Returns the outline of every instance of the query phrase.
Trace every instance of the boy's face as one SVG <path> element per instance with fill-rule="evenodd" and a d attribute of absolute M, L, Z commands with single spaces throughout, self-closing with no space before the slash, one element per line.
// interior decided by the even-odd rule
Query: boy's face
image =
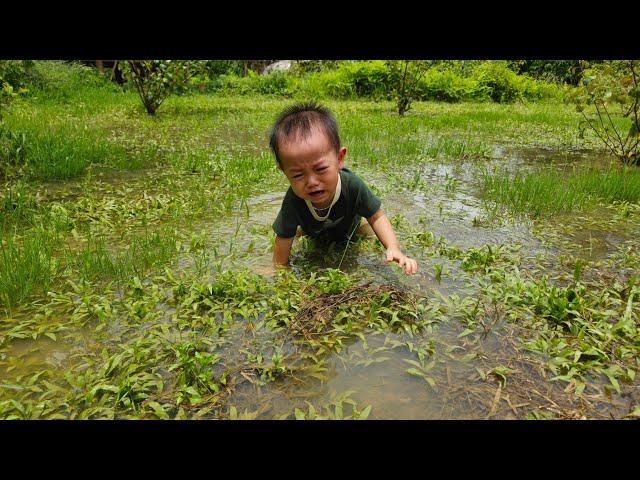
<path fill-rule="evenodd" d="M 341 147 L 337 153 L 324 131 L 314 127 L 310 136 L 303 140 L 295 139 L 283 142 L 279 147 L 280 167 L 287 177 L 295 194 L 302 199 L 310 200 L 314 206 L 321 208 L 328 207 L 332 202 L 337 186 L 339 171 L 343 166 L 347 148 Z"/>

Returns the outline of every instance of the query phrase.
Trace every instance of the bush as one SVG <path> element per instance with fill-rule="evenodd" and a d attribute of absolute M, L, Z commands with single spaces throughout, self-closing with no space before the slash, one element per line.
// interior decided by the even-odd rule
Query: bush
<path fill-rule="evenodd" d="M 211 93 L 243 95 L 256 95 L 263 94 L 289 97 L 294 95 L 298 97 L 318 99 L 328 98 L 343 99 L 367 98 L 377 100 L 389 100 L 397 98 L 397 73 L 391 67 L 393 62 L 377 61 L 307 61 L 295 62 L 293 69 L 288 72 L 277 71 L 266 75 L 259 75 L 251 71 L 243 78 L 234 73 L 224 73 L 208 78 L 205 73 L 193 80 L 192 87 Z M 429 100 L 455 102 L 475 100 L 483 101 L 511 102 L 518 99 L 538 100 L 548 98 L 558 98 L 562 96 L 562 88 L 556 84 L 539 81 L 513 72 L 505 61 L 422 61 L 425 65 L 432 64 L 422 76 L 416 76 L 415 99 L 425 101 Z M 217 61 L 215 68 L 223 69 L 223 62 Z"/>
<path fill-rule="evenodd" d="M 303 75 L 320 71 L 337 69 L 341 63 L 336 60 L 298 60 L 293 64 L 292 69 L 292 73 L 299 75 Z"/>
<path fill-rule="evenodd" d="M 492 100 L 499 103 L 509 103 L 521 98 L 521 93 L 518 87 L 518 77 L 516 73 L 509 69 L 506 61 L 487 61 L 482 63 L 474 70 L 472 78 L 476 79 L 481 93 L 481 97 L 485 95 Z"/>
<path fill-rule="evenodd" d="M 46 61 L 35 61 L 34 66 L 34 73 L 30 78 L 29 85 L 35 95 L 39 94 L 44 100 L 64 103 L 72 100 L 85 93 L 88 89 L 101 90 L 106 93 L 120 91 L 119 87 L 96 73 L 94 68 L 83 65 L 78 62 Z"/>
<path fill-rule="evenodd" d="M 299 78 L 296 91 L 305 96 L 317 98 L 329 98 L 350 99 L 364 97 L 378 99 L 386 99 L 391 98 L 391 74 L 384 61 L 346 61 L 341 63 L 335 68 L 325 68 L 321 70 Z"/>
<path fill-rule="evenodd" d="M 582 116 L 581 129 L 590 129 L 602 141 L 608 150 L 625 163 L 640 165 L 640 85 L 638 81 L 640 70 L 640 61 L 634 60 L 605 61 L 586 70 L 582 87 L 574 90 L 569 98 L 577 104 L 577 110 Z"/>
<path fill-rule="evenodd" d="M 291 95 L 294 90 L 294 80 L 292 76 L 285 72 L 276 71 L 265 75 L 259 75 L 252 71 L 249 71 L 247 77 L 240 77 L 236 75 L 221 75 L 207 84 L 205 90 L 211 92 L 215 92 L 224 94 L 247 95 L 254 94 L 277 95 L 287 97 Z"/>
<path fill-rule="evenodd" d="M 15 90 L 22 88 L 26 88 L 31 85 L 38 75 L 34 68 L 34 61 L 26 60 L 17 61 L 15 60 L 0 60 L 0 85 L 7 83 Z"/>
<path fill-rule="evenodd" d="M 134 85 L 146 110 L 149 115 L 154 115 L 164 100 L 172 94 L 185 92 L 191 78 L 203 69 L 202 63 L 197 61 L 165 60 L 122 61 L 121 62 L 124 77 Z"/>
<path fill-rule="evenodd" d="M 300 78 L 297 84 L 297 91 L 303 96 L 311 98 L 330 98 L 345 99 L 354 98 L 355 94 L 353 88 L 343 70 L 339 69 L 327 70 L 316 73 Z"/>
<path fill-rule="evenodd" d="M 519 79 L 519 88 L 523 97 L 530 100 L 540 100 L 550 98 L 554 98 L 558 99 L 562 98 L 564 90 L 562 86 L 553 83 L 549 83 L 535 80 L 523 75 Z M 569 88 L 566 84 L 564 88 Z"/>
<path fill-rule="evenodd" d="M 363 62 L 349 62 L 342 65 L 340 69 L 343 71 L 347 82 L 351 87 L 354 94 L 358 97 L 368 97 L 378 99 L 388 98 L 391 86 L 391 73 L 384 61 L 365 61 Z"/>
<path fill-rule="evenodd" d="M 276 71 L 265 75 L 256 75 L 257 79 L 256 83 L 258 92 L 262 94 L 268 94 L 286 96 L 290 96 L 291 92 L 291 86 L 290 75 L 281 71 Z"/>
<path fill-rule="evenodd" d="M 418 85 L 420 96 L 420 100 L 434 100 L 450 102 L 458 102 L 464 100 L 473 98 L 474 92 L 478 90 L 478 84 L 477 80 L 462 77 L 458 75 L 452 70 L 443 70 L 439 68 L 431 68 L 420 81 Z"/>
<path fill-rule="evenodd" d="M 203 75 L 210 79 L 213 79 L 221 75 L 226 75 L 230 74 L 241 75 L 243 72 L 243 62 L 240 60 L 210 60 L 203 62 Z"/>
<path fill-rule="evenodd" d="M 6 106 L 16 97 L 20 94 L 28 93 L 27 86 L 30 82 L 33 75 L 33 61 L 10 61 L 0 60 L 0 121 L 2 121 L 2 108 Z"/>

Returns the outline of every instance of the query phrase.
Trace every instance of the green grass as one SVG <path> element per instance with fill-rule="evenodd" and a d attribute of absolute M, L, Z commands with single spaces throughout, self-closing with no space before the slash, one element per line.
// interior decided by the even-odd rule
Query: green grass
<path fill-rule="evenodd" d="M 483 185 L 485 198 L 505 206 L 512 213 L 538 216 L 578 210 L 589 204 L 599 201 L 611 203 L 615 201 L 636 202 L 640 200 L 640 169 L 614 166 L 607 169 L 592 168 L 564 173 L 552 172 L 535 172 L 511 176 L 505 172 L 494 174 L 483 172 Z"/>
<path fill-rule="evenodd" d="M 163 229 L 159 231 L 147 233 L 139 237 L 133 238 L 129 247 L 123 250 L 110 252 L 105 238 L 91 239 L 83 249 L 76 252 L 70 250 L 67 254 L 67 261 L 79 274 L 81 278 L 92 281 L 116 279 L 125 282 L 135 275 L 141 277 L 152 268 L 164 264 L 175 256 L 176 250 L 176 233 L 168 229 Z"/>
<path fill-rule="evenodd" d="M 480 141 L 466 140 L 462 141 L 451 138 L 438 138 L 436 141 L 430 144 L 423 150 L 423 154 L 434 158 L 442 156 L 452 158 L 463 158 L 469 156 L 478 156 L 476 157 L 488 156 L 489 152 L 489 149 L 487 145 Z"/>
<path fill-rule="evenodd" d="M 33 230 L 29 235 L 24 237 L 21 243 L 16 242 L 13 236 L 9 235 L 4 236 L 0 243 L 0 303 L 10 308 L 21 303 L 33 294 L 46 292 L 55 274 L 56 263 L 52 256 L 56 241 L 51 233 L 43 230 Z"/>
<path fill-rule="evenodd" d="M 158 149 L 151 145 L 141 145 L 136 148 L 126 148 L 125 145 L 110 141 L 100 130 L 87 127 L 81 118 L 62 121 L 54 116 L 46 107 L 36 119 L 29 116 L 8 118 L 5 123 L 4 134 L 0 135 L 0 151 L 4 153 L 13 169 L 6 169 L 8 174 L 12 174 L 18 168 L 22 168 L 25 178 L 36 180 L 65 179 L 74 178 L 82 175 L 89 165 L 106 165 L 134 170 L 147 166 L 153 162 Z"/>
<path fill-rule="evenodd" d="M 31 222 L 39 208 L 37 199 L 29 185 L 21 181 L 12 184 L 8 184 L 4 192 L 0 193 L 0 225 L 4 227 L 12 225 L 20 225 Z"/>
<path fill-rule="evenodd" d="M 577 188 L 588 193 L 597 198 L 610 202 L 619 201 L 636 202 L 640 201 L 640 169 L 636 167 L 615 167 L 604 171 L 592 170 L 578 173 L 576 176 L 576 182 Z"/>
<path fill-rule="evenodd" d="M 80 175 L 89 164 L 111 165 L 126 169 L 137 169 L 156 164 L 176 164 L 176 158 L 185 158 L 185 170 L 200 171 L 220 154 L 227 158 L 239 153 L 261 154 L 268 151 L 268 133 L 270 125 L 282 108 L 297 100 L 267 96 L 238 96 L 234 97 L 197 94 L 169 97 L 155 117 L 147 116 L 136 93 L 119 89 L 82 70 L 67 75 L 67 84 L 62 81 L 64 65 L 55 64 L 46 68 L 56 72 L 48 86 L 14 102 L 5 115 L 6 126 L 20 141 L 0 141 L 15 152 L 23 141 L 20 162 L 30 165 L 26 172 L 36 179 L 69 178 Z M 417 102 L 405 117 L 398 117 L 393 101 L 338 101 L 327 98 L 324 102 L 334 111 L 338 120 L 344 145 L 349 149 L 349 159 L 382 167 L 437 156 L 457 157 L 465 155 L 483 155 L 491 142 L 527 145 L 571 146 L 588 145 L 594 140 L 588 135 L 583 141 L 578 139 L 579 116 L 570 106 L 555 102 L 500 104 L 471 102 L 454 104 L 439 102 Z M 53 94 L 57 87 L 63 93 Z"/>
<path fill-rule="evenodd" d="M 62 131 L 58 132 L 44 132 L 28 137 L 26 151 L 26 166 L 30 176 L 40 179 L 62 179 L 71 178 L 81 175 L 90 164 L 104 161 L 110 154 L 109 146 L 102 142 L 96 142 L 88 136 L 81 135 L 74 136 L 68 132 Z"/>

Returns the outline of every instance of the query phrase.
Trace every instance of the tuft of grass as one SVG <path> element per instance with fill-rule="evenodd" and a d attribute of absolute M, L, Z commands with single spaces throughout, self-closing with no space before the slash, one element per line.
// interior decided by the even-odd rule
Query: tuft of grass
<path fill-rule="evenodd" d="M 570 187 L 568 181 L 554 173 L 535 173 L 522 175 L 517 173 L 513 178 L 508 173 L 504 172 L 493 175 L 484 172 L 483 177 L 485 194 L 487 198 L 505 206 L 511 213 L 520 214 L 530 214 L 536 217 L 546 214 L 554 214 L 566 211 L 571 211 L 584 205 L 587 197 L 582 193 Z"/>
<path fill-rule="evenodd" d="M 90 164 L 102 164 L 120 166 L 128 164 L 135 168 L 140 162 L 137 155 L 126 161 L 128 155 L 123 146 L 107 142 L 100 133 L 94 130 L 86 130 L 78 124 L 60 125 L 54 126 L 48 123 L 46 117 L 33 121 L 20 121 L 7 123 L 6 132 L 0 136 L 0 145 L 13 169 L 22 168 L 27 178 L 36 180 L 67 179 L 81 176 Z"/>
<path fill-rule="evenodd" d="M 161 265 L 175 256 L 177 238 L 174 231 L 167 229 L 149 233 L 133 239 L 129 247 L 119 252 L 109 252 L 105 239 L 101 238 L 92 239 L 80 252 L 68 254 L 68 263 L 79 271 L 82 278 L 90 280 L 117 278 L 121 281 L 125 281 L 135 275 L 141 277 L 151 268 Z"/>
<path fill-rule="evenodd" d="M 521 214 L 530 214 L 536 217 L 543 215 L 578 210 L 591 203 L 600 201 L 609 202 L 620 201 L 637 202 L 640 198 L 640 171 L 636 168 L 611 166 L 607 169 L 592 168 L 580 171 L 573 171 L 562 175 L 552 172 L 536 172 L 511 176 L 506 171 L 493 174 L 483 172 L 483 187 L 486 198 L 503 205 L 512 213 Z"/>
<path fill-rule="evenodd" d="M 29 223 L 33 218 L 39 207 L 39 203 L 31 188 L 24 182 L 19 181 L 12 184 L 10 183 L 5 186 L 5 191 L 0 194 L 0 223 L 3 227 L 13 224 L 22 224 Z"/>
<path fill-rule="evenodd" d="M 597 198 L 609 202 L 619 201 L 634 202 L 640 201 L 640 168 L 629 166 L 615 166 L 603 171 L 592 169 L 587 171 L 579 172 L 573 179 L 577 189 L 584 191 Z"/>
<path fill-rule="evenodd" d="M 52 256 L 55 244 L 55 238 L 49 233 L 43 230 L 34 230 L 19 243 L 12 235 L 8 235 L 1 239 L 0 244 L 0 302 L 10 308 L 22 302 L 34 293 L 45 292 L 50 285 L 55 272 L 56 264 Z"/>
<path fill-rule="evenodd" d="M 488 156 L 489 152 L 487 145 L 481 142 L 466 140 L 462 141 L 450 138 L 439 138 L 434 142 L 428 144 L 423 151 L 423 154 L 433 158 L 440 157 L 463 158 L 472 156 L 479 157 L 484 157 Z"/>
<path fill-rule="evenodd" d="M 62 131 L 63 132 L 40 132 L 30 137 L 27 144 L 25 156 L 27 170 L 30 177 L 41 179 L 64 179 L 76 177 L 82 174 L 91 163 L 99 163 L 110 155 L 109 147 L 104 142 L 97 142 L 88 135 L 74 136 Z"/>

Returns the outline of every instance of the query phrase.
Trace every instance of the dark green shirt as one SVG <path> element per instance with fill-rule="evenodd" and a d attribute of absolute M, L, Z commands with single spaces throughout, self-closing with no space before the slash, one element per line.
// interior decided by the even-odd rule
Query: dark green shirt
<path fill-rule="evenodd" d="M 290 186 L 285 195 L 280 211 L 272 226 L 276 234 L 282 238 L 290 238 L 295 236 L 298 225 L 308 235 L 316 238 L 325 236 L 331 241 L 347 239 L 360 222 L 362 217 L 367 218 L 376 213 L 381 206 L 381 202 L 371 191 L 358 176 L 344 167 L 339 173 L 341 180 L 341 191 L 339 199 L 333 206 L 327 219 L 323 221 L 319 221 L 314 218 L 304 200 L 296 195 Z"/>

